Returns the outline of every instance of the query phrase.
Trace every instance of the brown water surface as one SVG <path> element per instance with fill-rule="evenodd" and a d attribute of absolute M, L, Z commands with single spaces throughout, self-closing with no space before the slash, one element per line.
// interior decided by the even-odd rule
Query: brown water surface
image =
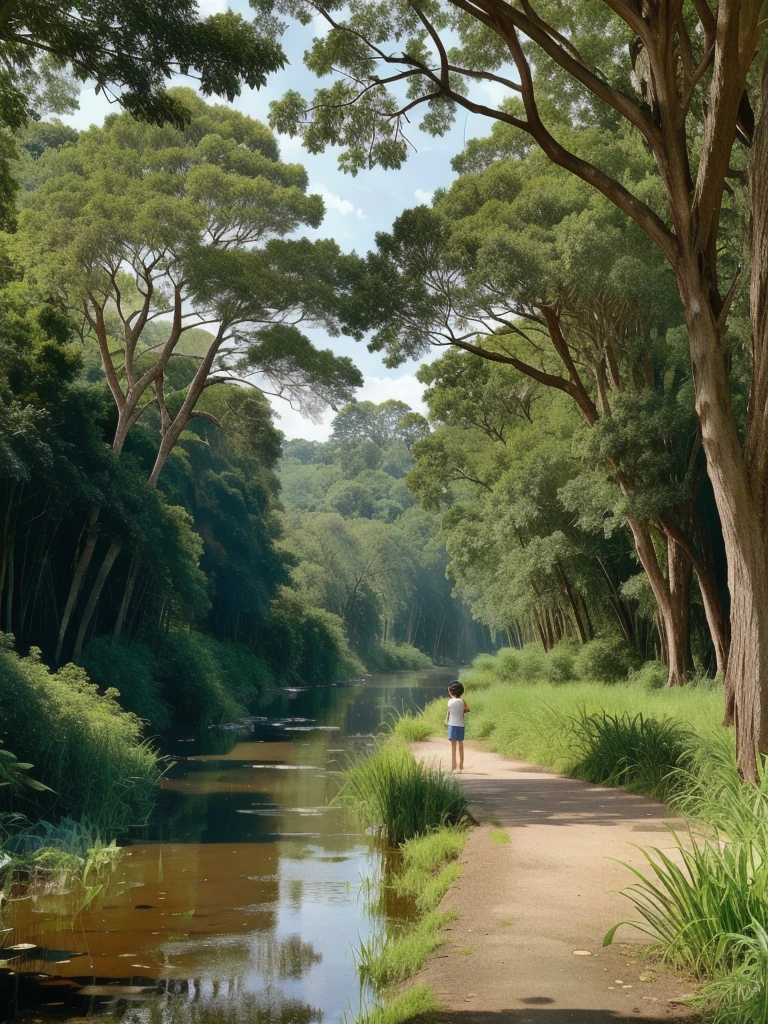
<path fill-rule="evenodd" d="M 314 1021 L 339 1022 L 371 1002 L 373 995 L 359 988 L 352 949 L 382 933 L 389 923 L 381 903 L 364 897 L 381 872 L 381 854 L 339 807 L 328 806 L 339 785 L 335 774 L 348 750 L 359 748 L 393 712 L 421 706 L 442 693 L 451 674 L 444 670 L 369 677 L 363 684 L 276 691 L 255 717 L 229 727 L 167 737 L 163 746 L 177 761 L 162 782 L 151 822 L 128 838 L 116 869 L 100 889 L 68 889 L 55 879 L 36 887 L 28 898 L 13 902 L 5 915 L 0 954 L 8 963 L 0 972 L 0 1019 L 67 1020 L 104 1012 L 159 1024 L 309 1024 Z"/>

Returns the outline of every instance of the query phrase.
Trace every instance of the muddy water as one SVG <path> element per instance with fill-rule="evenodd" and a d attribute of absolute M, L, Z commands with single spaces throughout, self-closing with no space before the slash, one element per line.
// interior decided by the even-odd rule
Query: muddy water
<path fill-rule="evenodd" d="M 0 1019 L 70 1019 L 103 1012 L 143 1020 L 201 1021 L 336 1022 L 370 1004 L 373 994 L 360 990 L 352 949 L 388 926 L 381 908 L 366 897 L 365 880 L 378 878 L 381 854 L 341 809 L 328 805 L 339 785 L 334 774 L 348 751 L 361 746 L 393 712 L 420 707 L 443 692 L 451 674 L 444 670 L 370 677 L 362 684 L 275 692 L 254 718 L 236 726 L 168 737 L 163 744 L 176 763 L 163 780 L 152 821 L 131 837 L 107 883 L 71 889 L 54 879 L 5 909 L 0 945 L 8 966 L 0 969 Z"/>

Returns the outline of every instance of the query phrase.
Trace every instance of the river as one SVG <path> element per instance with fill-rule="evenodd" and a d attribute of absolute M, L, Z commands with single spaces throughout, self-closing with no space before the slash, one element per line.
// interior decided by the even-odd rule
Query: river
<path fill-rule="evenodd" d="M 371 897 L 382 869 L 382 852 L 332 800 L 339 783 L 335 774 L 347 756 L 397 712 L 416 709 L 443 693 L 453 674 L 447 669 L 366 677 L 362 683 L 274 690 L 254 717 L 232 725 L 165 737 L 162 746 L 177 761 L 164 777 L 151 821 L 132 835 L 106 885 L 75 893 L 55 881 L 5 908 L 0 956 L 9 958 L 0 971 L 0 1019 L 68 1020 L 102 1013 L 183 1024 L 200 1020 L 300 1024 L 340 1022 L 361 1012 L 375 997 L 359 987 L 352 950 L 393 925 L 380 900 Z"/>

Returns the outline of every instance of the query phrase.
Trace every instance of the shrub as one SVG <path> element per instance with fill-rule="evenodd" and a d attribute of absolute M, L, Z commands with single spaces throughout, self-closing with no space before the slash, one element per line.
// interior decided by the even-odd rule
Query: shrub
<path fill-rule="evenodd" d="M 274 676 L 265 662 L 245 646 L 232 642 L 221 642 L 208 637 L 203 640 L 209 653 L 218 666 L 220 677 L 227 693 L 233 697 L 239 704 L 248 707 L 259 694 L 274 686 Z"/>
<path fill-rule="evenodd" d="M 373 647 L 367 657 L 368 667 L 373 672 L 386 672 L 406 670 L 414 671 L 431 667 L 433 662 L 426 654 L 411 645 L 390 640 L 380 642 Z"/>
<path fill-rule="evenodd" d="M 170 718 L 169 709 L 162 696 L 162 687 L 156 676 L 156 667 L 154 655 L 146 645 L 136 641 L 114 644 L 110 637 L 99 636 L 91 640 L 83 654 L 83 664 L 90 677 L 103 689 L 112 688 L 118 690 L 121 707 L 152 723 L 155 729 L 161 730 L 169 724 Z"/>
<path fill-rule="evenodd" d="M 635 791 L 664 800 L 669 796 L 673 785 L 671 773 L 684 760 L 690 740 L 690 734 L 681 724 L 671 720 L 659 720 L 638 714 L 633 717 L 628 714 L 611 715 L 603 711 L 590 714 L 583 710 L 579 717 L 571 720 L 573 762 L 568 772 L 573 777 L 608 786 L 626 786 Z"/>
<path fill-rule="evenodd" d="M 614 682 L 626 677 L 632 665 L 632 655 L 631 648 L 623 638 L 603 634 L 583 646 L 576 657 L 576 672 L 580 679 L 599 682 Z"/>
<path fill-rule="evenodd" d="M 234 720 L 244 715 L 246 708 L 227 690 L 226 677 L 212 652 L 210 640 L 193 632 L 172 631 L 165 637 L 158 654 L 158 676 L 165 702 L 174 709 L 174 718 L 178 723 L 188 725 L 200 725 Z"/>
<path fill-rule="evenodd" d="M 391 737 L 368 754 L 353 762 L 343 774 L 344 782 L 335 800 L 355 810 L 367 825 L 382 827 L 391 846 L 397 846 L 409 839 L 446 825 L 457 825 L 465 820 L 467 815 L 467 800 L 454 779 L 435 766 L 418 761 L 403 742 Z"/>
<path fill-rule="evenodd" d="M 492 668 L 498 680 L 505 682 L 511 682 L 516 680 L 520 677 L 521 667 L 521 652 L 515 648 L 507 647 L 498 651 L 495 657 L 490 655 L 481 655 L 476 658 L 473 667 L 483 664 L 490 668 Z"/>
<path fill-rule="evenodd" d="M 522 681 L 526 682 L 544 679 L 546 672 L 546 662 L 547 656 L 542 645 L 538 643 L 526 644 L 518 653 L 519 676 Z"/>
<path fill-rule="evenodd" d="M 544 668 L 544 681 L 556 684 L 570 682 L 576 678 L 576 665 L 577 649 L 574 644 L 566 640 L 556 645 L 546 656 Z"/>
<path fill-rule="evenodd" d="M 5 735 L 19 758 L 34 765 L 33 776 L 54 792 L 37 794 L 37 802 L 48 813 L 81 815 L 105 832 L 119 830 L 143 820 L 150 807 L 160 766 L 157 754 L 142 738 L 142 728 L 138 717 L 121 709 L 112 690 L 101 696 L 82 668 L 69 664 L 54 674 L 42 663 L 35 648 L 27 658 L 20 658 L 8 648 L 9 639 L 0 651 L 0 717 Z"/>
<path fill-rule="evenodd" d="M 659 690 L 665 688 L 667 681 L 668 675 L 666 667 L 660 661 L 649 661 L 644 663 L 641 667 L 631 672 L 629 676 L 629 681 L 634 685 L 642 686 L 645 690 Z"/>

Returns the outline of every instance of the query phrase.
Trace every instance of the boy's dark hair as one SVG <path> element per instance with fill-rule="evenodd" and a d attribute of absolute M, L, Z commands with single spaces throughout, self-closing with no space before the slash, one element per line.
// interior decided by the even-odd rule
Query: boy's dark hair
<path fill-rule="evenodd" d="M 464 692 L 464 687 L 462 683 L 457 680 L 450 682 L 448 689 L 450 694 L 456 697 L 461 697 Z"/>

